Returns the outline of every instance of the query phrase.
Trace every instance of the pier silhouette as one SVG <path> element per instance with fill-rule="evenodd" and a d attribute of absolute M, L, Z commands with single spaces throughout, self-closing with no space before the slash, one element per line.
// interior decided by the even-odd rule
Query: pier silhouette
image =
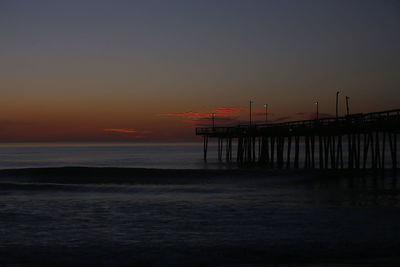
<path fill-rule="evenodd" d="M 240 125 L 229 127 L 216 127 L 196 128 L 196 135 L 203 137 L 203 144 L 204 160 L 207 161 L 208 145 L 209 139 L 217 138 L 218 161 L 222 161 L 224 157 L 227 162 L 234 162 L 232 142 L 237 141 L 237 149 L 236 162 L 239 167 L 246 167 L 257 166 L 269 168 L 300 168 L 300 153 L 304 154 L 304 168 L 345 168 L 354 169 L 378 168 L 385 169 L 385 160 L 390 160 L 392 169 L 397 169 L 397 135 L 400 128 L 400 109 L 379 112 L 354 114 L 340 117 L 275 123 Z"/>

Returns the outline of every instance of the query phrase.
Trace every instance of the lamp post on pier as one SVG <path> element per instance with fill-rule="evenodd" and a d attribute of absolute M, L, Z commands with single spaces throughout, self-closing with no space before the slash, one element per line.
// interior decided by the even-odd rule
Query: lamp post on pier
<path fill-rule="evenodd" d="M 319 118 L 319 102 L 317 101 L 315 102 L 316 106 L 316 120 L 320 119 Z"/>
<path fill-rule="evenodd" d="M 252 119 L 252 105 L 253 101 L 250 101 L 249 110 L 249 125 L 251 129 Z"/>
<path fill-rule="evenodd" d="M 351 115 L 350 114 L 349 111 L 349 98 L 350 97 L 346 96 L 346 102 L 347 116 Z"/>
<path fill-rule="evenodd" d="M 336 121 L 338 118 L 338 97 L 340 93 L 340 91 L 337 91 L 336 94 Z"/>
<path fill-rule="evenodd" d="M 265 110 L 265 124 L 267 124 L 268 114 L 267 115 L 268 104 L 264 104 Z"/>

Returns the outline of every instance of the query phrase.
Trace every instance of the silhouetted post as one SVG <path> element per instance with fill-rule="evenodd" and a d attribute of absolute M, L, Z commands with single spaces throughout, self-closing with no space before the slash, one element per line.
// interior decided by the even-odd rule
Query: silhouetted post
<path fill-rule="evenodd" d="M 245 136 L 243 141 L 244 155 L 243 161 L 245 164 L 248 160 L 248 156 L 249 152 L 248 150 L 249 148 L 248 139 L 250 139 L 246 136 Z"/>
<path fill-rule="evenodd" d="M 250 135 L 247 139 L 248 148 L 247 159 L 247 163 L 252 161 L 252 138 Z"/>
<path fill-rule="evenodd" d="M 311 135 L 311 160 L 312 168 L 315 168 L 314 149 L 315 151 L 314 147 L 315 149 L 315 136 L 313 135 Z"/>
<path fill-rule="evenodd" d="M 396 170 L 397 166 L 397 132 L 394 132 L 394 163 L 395 165 L 394 167 Z"/>
<path fill-rule="evenodd" d="M 342 139 L 342 135 L 339 135 L 338 138 L 337 155 L 337 159 L 336 161 L 338 167 L 339 165 L 339 161 L 340 163 L 340 167 L 343 168 L 343 156 Z"/>
<path fill-rule="evenodd" d="M 240 166 L 243 160 L 243 137 L 240 136 L 238 139 L 237 157 L 237 162 Z"/>
<path fill-rule="evenodd" d="M 268 114 L 267 116 L 268 112 L 267 114 L 268 104 L 264 104 L 265 110 L 265 124 L 267 124 Z"/>
<path fill-rule="evenodd" d="M 376 167 L 379 168 L 380 168 L 381 159 L 380 156 L 380 147 L 379 132 L 377 131 L 375 135 L 375 141 L 376 139 L 375 146 L 376 144 L 375 153 L 375 157 Z"/>
<path fill-rule="evenodd" d="M 218 137 L 218 160 L 221 161 L 222 161 L 222 155 L 223 143 L 223 139 L 222 137 Z"/>
<path fill-rule="evenodd" d="M 254 162 L 256 158 L 256 153 L 255 149 L 256 151 L 255 146 L 256 142 L 256 139 L 253 135 L 252 140 L 252 162 Z"/>
<path fill-rule="evenodd" d="M 315 102 L 316 106 L 316 118 L 318 121 L 319 117 L 319 102 L 317 102 L 319 101 Z"/>
<path fill-rule="evenodd" d="M 300 137 L 296 135 L 295 138 L 295 154 L 294 167 L 297 168 L 299 167 L 299 139 Z"/>
<path fill-rule="evenodd" d="M 382 139 L 383 137 L 382 144 L 382 155 L 381 168 L 384 169 L 385 167 L 385 148 L 386 144 L 385 140 L 386 142 L 385 138 L 386 140 L 386 135 L 385 131 L 383 131 L 383 135 Z"/>
<path fill-rule="evenodd" d="M 391 131 L 393 132 L 388 133 L 389 137 L 389 142 L 391 155 L 392 161 L 392 168 L 396 170 L 397 166 L 397 132 L 395 131 Z"/>
<path fill-rule="evenodd" d="M 320 133 L 319 137 L 319 141 L 318 139 L 319 143 L 319 166 L 322 170 L 323 166 L 323 138 Z"/>
<path fill-rule="evenodd" d="M 226 162 L 229 162 L 230 148 L 229 144 L 231 139 L 229 136 L 226 140 Z"/>
<path fill-rule="evenodd" d="M 229 142 L 230 152 L 229 160 L 232 161 L 232 138 L 229 138 Z"/>
<path fill-rule="evenodd" d="M 332 135 L 331 146 L 331 168 L 336 168 L 336 161 L 335 154 L 336 156 L 335 149 L 335 144 L 336 136 L 334 135 Z"/>
<path fill-rule="evenodd" d="M 371 132 L 369 132 L 369 136 L 371 147 L 371 156 L 372 168 L 376 168 L 375 155 L 375 151 L 374 142 L 373 133 Z"/>
<path fill-rule="evenodd" d="M 396 131 L 394 131 L 388 133 L 389 141 L 390 150 L 391 154 L 392 164 L 392 168 L 395 169 L 397 168 L 397 135 Z"/>
<path fill-rule="evenodd" d="M 358 133 L 357 134 L 357 155 L 356 168 L 360 168 L 360 164 L 361 152 L 361 139 L 360 141 L 361 136 L 360 135 L 362 134 Z"/>
<path fill-rule="evenodd" d="M 287 168 L 290 168 L 290 160 L 291 146 L 292 136 L 290 135 L 288 136 L 288 140 L 287 155 Z"/>
<path fill-rule="evenodd" d="M 349 112 L 349 98 L 350 97 L 346 96 L 346 105 L 347 115 L 348 117 L 350 113 Z"/>
<path fill-rule="evenodd" d="M 325 161 L 325 168 L 329 168 L 329 159 L 330 147 L 330 143 L 331 137 L 329 136 L 325 136 L 324 139 L 324 149 L 325 153 L 324 157 Z"/>
<path fill-rule="evenodd" d="M 208 141 L 208 136 L 204 136 L 203 139 L 203 143 L 204 141 L 203 145 L 204 159 L 204 161 L 207 161 L 207 157 Z"/>
<path fill-rule="evenodd" d="M 352 136 L 349 132 L 348 137 L 348 168 L 351 169 L 353 168 L 353 146 L 354 144 L 352 142 Z"/>
<path fill-rule="evenodd" d="M 276 154 L 277 158 L 277 162 L 278 168 L 282 168 L 282 164 L 283 150 L 283 137 L 279 136 L 278 138 L 277 136 L 277 146 L 276 148 L 277 152 Z"/>
<path fill-rule="evenodd" d="M 366 169 L 367 167 L 367 159 L 368 155 L 369 141 L 368 134 L 366 133 L 364 133 L 364 149 L 363 164 L 363 168 Z"/>
<path fill-rule="evenodd" d="M 305 137 L 305 162 L 304 166 L 305 168 L 309 168 L 310 166 L 310 150 L 309 137 L 307 134 Z"/>
<path fill-rule="evenodd" d="M 266 160 L 266 166 L 269 166 L 270 161 L 269 148 L 269 139 L 267 136 L 265 139 L 266 142 L 265 147 L 266 152 L 265 150 Z"/>
<path fill-rule="evenodd" d="M 212 128 L 214 132 L 215 130 L 215 113 L 212 113 Z"/>
<path fill-rule="evenodd" d="M 400 110 L 395 110 L 350 116 L 349 109 L 348 110 L 346 121 L 332 120 L 324 120 L 318 125 L 311 120 L 301 122 L 279 123 L 252 127 L 248 126 L 219 127 L 217 135 L 214 130 L 215 124 L 213 120 L 212 128 L 196 128 L 196 135 L 202 135 L 203 139 L 204 160 L 207 160 L 208 138 L 218 138 L 218 160 L 222 161 L 223 150 L 226 149 L 226 160 L 230 161 L 232 157 L 232 139 L 238 138 L 237 160 L 238 166 L 249 166 L 257 160 L 263 166 L 272 168 L 276 166 L 282 168 L 285 164 L 287 168 L 291 168 L 291 138 L 294 137 L 294 160 L 293 165 L 295 169 L 299 167 L 299 139 L 304 137 L 304 168 L 344 168 L 343 159 L 343 147 L 346 139 L 348 146 L 345 156 L 349 162 L 345 166 L 350 169 L 355 168 L 368 168 L 371 161 L 371 168 L 385 168 L 387 145 L 389 146 L 393 168 L 397 169 L 397 132 L 399 128 Z M 319 145 L 319 167 L 317 160 L 315 145 Z M 222 146 L 226 138 L 226 147 Z M 320 144 L 315 144 L 317 137 Z M 258 157 L 256 151 L 258 141 Z M 369 149 L 372 153 L 369 159 Z M 316 118 L 319 111 L 317 107 Z M 250 124 L 252 115 L 250 111 Z M 288 142 L 286 147 L 286 136 Z M 216 115 L 212 114 L 213 119 Z"/>
<path fill-rule="evenodd" d="M 358 153 L 357 144 L 356 133 L 353 133 L 352 136 L 352 146 L 353 162 L 353 167 L 356 167 L 357 165 L 357 154 L 358 156 L 357 151 Z"/>
<path fill-rule="evenodd" d="M 249 153 L 250 153 L 249 150 L 249 145 L 250 147 L 248 140 L 250 139 L 248 138 L 250 137 L 246 136 L 245 135 L 243 143 L 244 145 L 243 144 L 244 150 L 244 162 L 247 162 L 248 161 Z"/>
<path fill-rule="evenodd" d="M 271 151 L 270 164 L 271 168 L 274 168 L 274 154 L 275 150 L 274 152 L 275 144 L 275 137 L 273 136 L 271 136 Z"/>
<path fill-rule="evenodd" d="M 279 168 L 282 168 L 284 163 L 284 146 L 285 140 L 284 136 L 281 136 L 280 145 L 280 159 Z"/>
<path fill-rule="evenodd" d="M 252 105 L 253 101 L 250 101 L 249 104 L 249 112 L 250 110 L 249 115 L 249 123 L 251 129 L 252 121 Z"/>
<path fill-rule="evenodd" d="M 336 94 L 336 120 L 338 120 L 338 98 L 340 91 L 337 91 Z"/>

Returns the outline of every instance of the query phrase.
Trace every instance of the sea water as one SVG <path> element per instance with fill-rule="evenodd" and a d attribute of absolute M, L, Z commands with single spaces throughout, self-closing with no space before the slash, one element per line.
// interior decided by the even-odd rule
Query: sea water
<path fill-rule="evenodd" d="M 211 141 L 208 146 L 207 163 L 203 159 L 203 145 L 201 141 L 196 142 L 176 143 L 63 143 L 0 143 L 0 169 L 29 168 L 58 167 L 71 166 L 104 167 L 145 168 L 168 169 L 228 169 L 237 168 L 234 163 L 219 162 L 217 158 L 217 144 Z M 386 142 L 385 157 L 385 168 L 392 168 L 392 163 L 388 142 Z M 299 165 L 304 167 L 305 149 L 304 142 L 300 142 Z M 344 167 L 347 167 L 347 143 L 344 139 L 343 148 Z M 319 158 L 318 146 L 315 147 L 315 161 L 318 167 Z M 367 166 L 371 167 L 371 151 L 369 151 L 367 163 Z M 233 161 L 235 161 L 236 151 L 236 146 L 233 146 Z M 284 160 L 286 160 L 287 143 L 284 148 Z M 294 155 L 294 149 L 292 146 L 292 153 L 291 160 L 293 163 Z M 397 150 L 400 150 L 400 143 L 399 141 Z M 362 154 L 361 156 L 361 164 L 363 163 Z"/>
<path fill-rule="evenodd" d="M 253 265 L 269 263 L 373 263 L 399 263 L 400 239 L 400 197 L 398 175 L 394 173 L 323 170 L 242 170 L 236 169 L 220 170 L 218 163 L 210 168 L 202 162 L 202 147 L 198 144 L 95 144 L 16 144 L 1 146 L 1 168 L 6 170 L 0 171 L 0 264 L 26 264 L 71 265 L 75 264 L 176 265 Z M 143 167 L 157 169 L 113 169 L 108 167 Z M 34 167 L 40 169 L 12 171 L 8 169 Z M 88 168 L 49 168 L 63 166 L 87 166 Z M 89 167 L 107 167 L 103 169 Z"/>
<path fill-rule="evenodd" d="M 171 169 L 192 169 L 215 168 L 226 168 L 226 165 L 217 162 L 215 153 L 210 153 L 209 163 L 207 165 L 203 160 L 202 142 L 194 142 L 192 143 L 30 143 L 0 144 L 0 169 L 53 167 L 74 166 L 103 167 L 125 167 L 148 168 Z M 213 149 L 215 145 L 210 142 L 210 149 Z"/>

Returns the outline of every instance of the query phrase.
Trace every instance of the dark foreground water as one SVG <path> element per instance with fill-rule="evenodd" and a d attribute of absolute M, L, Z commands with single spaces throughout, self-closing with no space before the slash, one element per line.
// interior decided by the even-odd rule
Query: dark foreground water
<path fill-rule="evenodd" d="M 400 194 L 396 176 L 389 172 L 385 174 L 369 172 L 329 171 L 203 170 L 176 170 L 93 168 L 49 168 L 44 169 L 0 170 L 0 264 L 39 264 L 60 265 L 85 264 L 190 265 L 230 265 L 280 263 L 333 264 L 393 264 L 400 263 Z"/>

